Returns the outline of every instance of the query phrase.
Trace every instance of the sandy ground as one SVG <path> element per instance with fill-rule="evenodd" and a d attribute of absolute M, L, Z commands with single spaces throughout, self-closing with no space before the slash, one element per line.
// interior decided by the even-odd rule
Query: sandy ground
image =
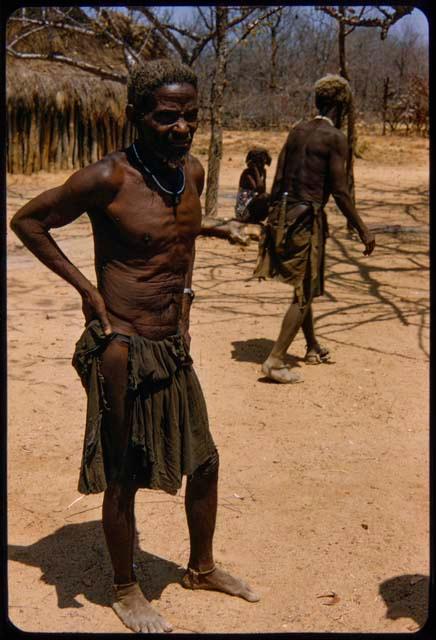
<path fill-rule="evenodd" d="M 326 295 L 315 302 L 318 337 L 334 351 L 335 365 L 304 366 L 304 340 L 299 334 L 288 357 L 305 376 L 304 385 L 273 385 L 263 379 L 259 368 L 276 338 L 291 292 L 285 284 L 250 280 L 258 247 L 229 245 L 225 240 L 199 238 L 194 282 L 197 294 L 192 313 L 192 351 L 207 400 L 211 425 L 221 456 L 219 510 L 214 549 L 218 563 L 248 580 L 263 597 L 257 605 L 212 592 L 187 592 L 178 583 L 189 551 L 183 504 L 184 487 L 177 496 L 142 490 L 137 499 L 138 546 L 135 563 L 143 590 L 179 632 L 415 631 L 426 619 L 429 566 L 428 469 L 429 276 L 428 269 L 428 141 L 418 138 L 362 136 L 359 141 L 365 156 L 356 162 L 356 191 L 361 213 L 368 222 L 420 227 L 422 233 L 380 234 L 374 256 L 363 258 L 360 244 L 347 238 L 344 217 L 330 204 Z M 70 287 L 44 267 L 9 232 L 8 241 L 8 466 L 9 612 L 12 622 L 22 630 L 43 632 L 128 632 L 110 609 L 111 570 L 100 524 L 101 495 L 82 497 L 76 492 L 85 417 L 85 395 L 69 360 L 83 327 L 79 297 Z M 249 144 L 266 144 L 275 158 L 286 134 L 227 132 L 220 191 L 220 216 L 231 216 L 237 180 Z M 64 251 L 93 280 L 92 234 L 85 216 L 54 234 Z M 8 216 L 36 193 L 61 183 L 68 174 L 9 177 Z M 194 150 L 204 161 L 208 139 L 199 133 Z"/>

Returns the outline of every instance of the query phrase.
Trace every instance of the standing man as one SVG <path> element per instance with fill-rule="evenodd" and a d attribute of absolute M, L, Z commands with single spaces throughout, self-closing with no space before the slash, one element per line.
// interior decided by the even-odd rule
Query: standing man
<path fill-rule="evenodd" d="M 82 298 L 86 329 L 77 343 L 73 361 L 88 395 L 87 421 L 78 491 L 85 494 L 104 491 L 103 528 L 114 571 L 114 610 L 126 626 L 136 632 L 171 632 L 171 625 L 148 604 L 136 580 L 133 563 L 135 529 L 134 504 L 137 488 L 161 489 L 175 495 L 185 474 L 187 478 L 185 505 L 190 537 L 190 557 L 182 583 L 186 588 L 218 590 L 253 602 L 259 599 L 249 586 L 215 566 L 212 545 L 217 509 L 218 454 L 210 433 L 204 398 L 189 355 L 189 311 L 193 296 L 191 285 L 195 239 L 201 228 L 200 196 L 204 182 L 204 169 L 189 152 L 198 123 L 197 78 L 189 67 L 164 59 L 137 66 L 129 77 L 127 116 L 136 127 L 137 139 L 129 148 L 111 154 L 72 175 L 63 185 L 37 196 L 16 213 L 10 225 L 25 245 L 47 266 L 74 287 Z M 97 286 L 88 281 L 53 240 L 50 230 L 70 223 L 87 211 L 93 227 Z"/>
<path fill-rule="evenodd" d="M 303 381 L 284 361 L 287 350 L 301 327 L 305 337 L 307 346 L 305 359 L 307 363 L 316 364 L 327 362 L 330 357 L 329 350 L 318 343 L 315 335 L 312 311 L 312 301 L 314 296 L 322 295 L 324 290 L 324 250 L 328 229 L 324 208 L 331 194 L 348 222 L 357 232 L 365 247 L 363 255 L 371 255 L 375 245 L 375 238 L 357 213 L 347 187 L 346 170 L 347 142 L 340 128 L 348 107 L 351 95 L 348 82 L 338 75 L 327 75 L 315 84 L 315 101 L 319 114 L 312 120 L 300 123 L 291 131 L 280 153 L 270 199 L 270 213 L 259 244 L 259 255 L 254 275 L 260 278 L 273 277 L 294 285 L 295 289 L 294 299 L 284 317 L 278 338 L 262 367 L 263 374 L 278 383 L 292 383 Z"/>

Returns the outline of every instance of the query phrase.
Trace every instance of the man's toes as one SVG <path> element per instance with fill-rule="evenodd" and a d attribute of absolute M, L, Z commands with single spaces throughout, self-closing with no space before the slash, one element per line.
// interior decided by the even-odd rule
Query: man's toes
<path fill-rule="evenodd" d="M 166 632 L 172 632 L 173 630 L 173 626 L 165 620 L 163 620 L 163 630 Z"/>
<path fill-rule="evenodd" d="M 241 587 L 239 591 L 239 595 L 243 598 L 250 602 L 256 602 L 260 600 L 260 596 L 252 590 L 248 584 L 244 582 L 242 582 Z"/>
<path fill-rule="evenodd" d="M 172 627 L 165 619 L 161 618 L 160 618 L 154 623 L 157 630 L 157 632 L 162 633 L 166 632 L 170 632 L 172 631 Z"/>
<path fill-rule="evenodd" d="M 243 596 L 247 601 L 252 602 L 257 602 L 260 600 L 260 596 L 256 593 L 250 590 L 247 590 L 243 595 Z"/>

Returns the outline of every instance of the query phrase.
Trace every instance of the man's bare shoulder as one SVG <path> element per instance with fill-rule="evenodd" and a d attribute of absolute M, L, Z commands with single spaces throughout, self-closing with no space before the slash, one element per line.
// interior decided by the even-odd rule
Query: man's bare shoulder
<path fill-rule="evenodd" d="M 331 148 L 332 148 L 340 152 L 344 152 L 347 147 L 347 139 L 344 133 L 339 129 L 335 127 L 331 127 L 328 133 L 328 137 Z"/>
<path fill-rule="evenodd" d="M 119 188 L 124 180 L 126 172 L 130 167 L 125 153 L 121 151 L 117 151 L 106 155 L 98 161 L 91 164 L 75 173 L 72 177 L 85 181 L 89 181 L 97 186 Z"/>
<path fill-rule="evenodd" d="M 89 197 L 91 203 L 102 204 L 107 200 L 111 200 L 123 185 L 126 175 L 130 167 L 125 153 L 121 151 L 108 154 L 101 159 L 75 172 L 67 181 L 66 186 L 72 195 L 79 197 Z"/>
<path fill-rule="evenodd" d="M 199 159 L 191 154 L 188 154 L 187 158 L 186 159 L 186 164 L 188 168 L 189 171 L 194 173 L 204 173 L 204 168 L 202 164 Z"/>
<path fill-rule="evenodd" d="M 190 175 L 197 186 L 198 194 L 201 195 L 204 185 L 205 173 L 204 168 L 201 162 L 196 157 L 189 153 L 186 159 L 185 166 Z"/>

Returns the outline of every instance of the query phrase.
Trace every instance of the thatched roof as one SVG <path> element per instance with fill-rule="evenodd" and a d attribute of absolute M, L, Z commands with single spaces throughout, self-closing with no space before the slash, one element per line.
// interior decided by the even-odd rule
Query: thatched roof
<path fill-rule="evenodd" d="M 82 110 L 99 113 L 109 112 L 111 116 L 117 119 L 124 114 L 127 91 L 125 85 L 111 80 L 104 80 L 90 73 L 81 70 L 68 67 L 61 63 L 36 60 L 26 61 L 9 58 L 7 65 L 6 84 L 8 108 L 22 108 L 30 111 L 36 108 L 53 107 L 62 112 L 69 108 L 76 103 L 80 103 Z"/>
<path fill-rule="evenodd" d="M 30 173 L 41 170 L 75 169 L 96 161 L 111 151 L 128 146 L 134 131 L 125 116 L 127 92 L 127 67 L 122 46 L 110 39 L 103 23 L 95 33 L 87 33 L 92 25 L 89 17 L 78 7 L 68 9 L 69 14 L 80 31 L 68 31 L 40 23 L 42 19 L 52 21 L 60 20 L 56 8 L 37 8 L 25 8 L 26 17 L 35 21 L 27 24 L 13 18 L 22 16 L 20 9 L 8 20 L 7 43 L 21 54 L 38 53 L 44 55 L 43 59 L 18 58 L 8 53 L 6 66 L 8 171 L 12 173 Z M 141 57 L 145 60 L 166 55 L 166 47 L 154 30 L 131 21 L 128 16 L 108 10 L 105 18 L 116 34 L 136 51 L 142 47 Z M 55 60 L 56 54 L 100 68 L 102 76 Z M 107 79 L 108 73 L 118 79 Z"/>
<path fill-rule="evenodd" d="M 6 68 L 6 88 L 9 108 L 23 108 L 34 109 L 36 104 L 43 105 L 51 105 L 61 111 L 80 101 L 82 109 L 99 113 L 108 111 L 116 118 L 124 114 L 126 95 L 126 86 L 119 82 L 102 78 L 87 71 L 52 60 L 22 59 L 7 55 Z M 79 59 L 105 70 L 127 77 L 127 70 L 122 51 L 108 36 L 102 28 L 95 37 L 84 34 L 45 28 L 17 42 L 14 48 L 21 53 L 38 52 L 44 54 L 58 54 Z M 132 23 L 126 15 L 111 13 L 111 20 L 117 23 L 117 28 L 135 48 L 146 42 L 142 54 L 145 59 L 159 57 L 167 53 L 163 42 L 153 30 L 143 25 Z M 29 28 L 10 18 L 7 29 L 7 41 L 11 42 Z M 80 26 L 86 28 L 90 27 L 90 20 L 82 10 L 76 6 L 74 18 Z M 41 17 L 41 8 L 26 9 L 28 17 Z M 20 15 L 17 11 L 12 17 Z"/>

